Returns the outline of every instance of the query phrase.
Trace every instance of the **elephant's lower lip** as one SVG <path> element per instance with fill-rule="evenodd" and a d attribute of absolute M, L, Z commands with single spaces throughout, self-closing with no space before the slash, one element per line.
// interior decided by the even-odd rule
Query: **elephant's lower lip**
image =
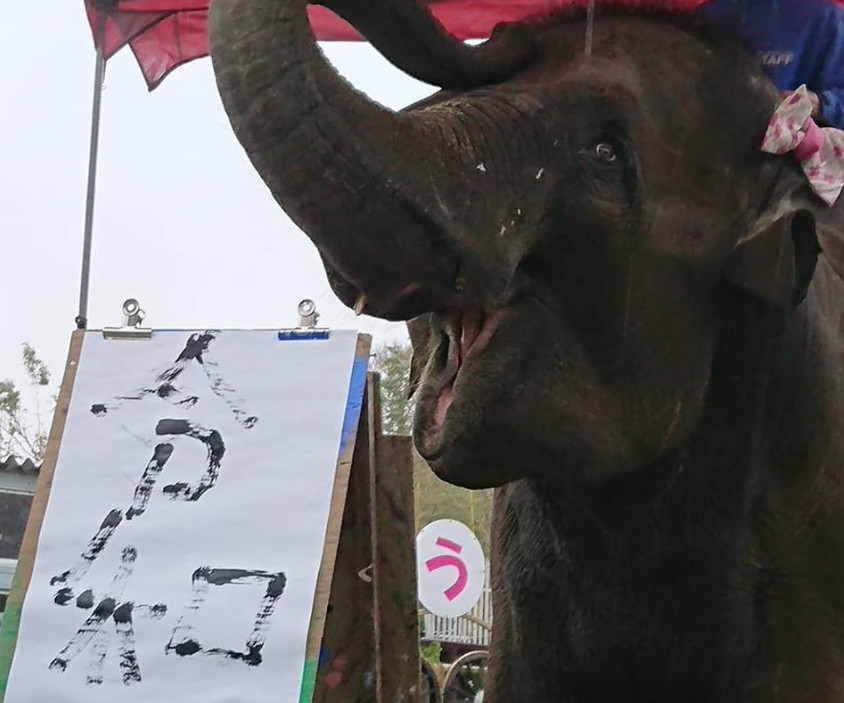
<path fill-rule="evenodd" d="M 471 369 L 464 371 L 465 364 L 480 355 L 488 345 L 494 334 L 508 314 L 513 311 L 508 308 L 501 308 L 488 315 L 479 310 L 452 311 L 446 318 L 445 362 L 432 387 L 431 392 L 428 396 L 427 407 L 419 409 L 427 415 L 425 426 L 419 449 L 423 457 L 429 460 L 437 459 L 444 451 L 444 433 L 449 411 Z"/>

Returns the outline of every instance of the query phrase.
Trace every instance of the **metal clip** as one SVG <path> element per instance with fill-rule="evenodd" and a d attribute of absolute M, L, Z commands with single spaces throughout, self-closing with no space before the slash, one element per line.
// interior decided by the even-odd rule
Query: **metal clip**
<path fill-rule="evenodd" d="M 316 339 L 325 340 L 330 338 L 330 332 L 328 328 L 317 328 L 316 325 L 320 317 L 313 300 L 305 299 L 298 304 L 299 326 L 294 328 L 286 328 L 278 330 L 278 338 L 280 341 L 301 340 L 314 340 Z"/>
<path fill-rule="evenodd" d="M 130 339 L 128 340 L 150 339 L 152 335 L 152 329 L 140 327 L 146 315 L 145 311 L 141 308 L 137 299 L 131 298 L 124 301 L 122 308 L 124 318 L 122 327 L 107 327 L 102 330 L 103 337 L 107 339 Z"/>

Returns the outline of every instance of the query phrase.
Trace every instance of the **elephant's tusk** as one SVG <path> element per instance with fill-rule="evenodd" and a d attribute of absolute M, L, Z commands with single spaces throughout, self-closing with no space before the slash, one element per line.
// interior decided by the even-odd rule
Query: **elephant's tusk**
<path fill-rule="evenodd" d="M 357 316 L 360 316 L 364 312 L 367 302 L 367 298 L 365 294 L 361 294 L 355 303 L 354 307 L 354 311 Z"/>

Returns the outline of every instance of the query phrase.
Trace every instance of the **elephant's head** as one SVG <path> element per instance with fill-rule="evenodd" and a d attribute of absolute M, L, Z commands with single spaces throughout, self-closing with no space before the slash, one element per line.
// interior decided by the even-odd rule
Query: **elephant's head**
<path fill-rule="evenodd" d="M 777 102 L 777 92 L 739 50 L 686 18 L 616 12 L 599 13 L 588 55 L 583 18 L 577 13 L 497 32 L 487 44 L 472 49 L 450 39 L 413 0 L 330 3 L 398 66 L 450 90 L 396 115 L 350 88 L 321 56 L 309 29 L 302 0 L 213 0 L 210 18 L 211 51 L 222 97 L 238 138 L 280 204 L 317 245 L 336 293 L 345 303 L 386 319 L 411 319 L 419 400 L 414 435 L 419 449 L 442 479 L 471 487 L 488 486 L 534 474 L 591 482 L 642 466 L 685 441 L 701 417 L 723 318 L 723 291 L 744 290 L 765 305 L 788 306 L 810 279 L 817 253 L 811 211 L 816 206 L 796 168 L 786 159 L 764 157 L 759 150 L 763 130 Z"/>

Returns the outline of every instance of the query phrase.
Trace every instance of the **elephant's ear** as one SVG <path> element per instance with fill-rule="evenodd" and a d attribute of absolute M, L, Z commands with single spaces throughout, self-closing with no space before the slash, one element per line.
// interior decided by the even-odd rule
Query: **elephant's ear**
<path fill-rule="evenodd" d="M 825 257 L 841 279 L 844 280 L 844 194 L 842 194 L 835 206 L 819 213 L 816 217 L 816 234 L 818 243 Z"/>
<path fill-rule="evenodd" d="M 814 273 L 820 249 L 817 243 L 815 221 L 810 211 L 800 210 L 783 213 L 739 241 L 727 264 L 726 275 L 727 280 L 766 302 L 782 307 L 797 305 L 803 300 Z"/>
<path fill-rule="evenodd" d="M 798 305 L 804 298 L 813 276 L 819 256 L 826 258 L 838 275 L 844 280 L 844 194 L 832 208 L 814 194 L 800 169 L 791 163 L 780 166 L 768 196 L 746 235 L 740 238 L 728 262 L 726 276 L 729 281 L 767 302 L 782 307 Z"/>

